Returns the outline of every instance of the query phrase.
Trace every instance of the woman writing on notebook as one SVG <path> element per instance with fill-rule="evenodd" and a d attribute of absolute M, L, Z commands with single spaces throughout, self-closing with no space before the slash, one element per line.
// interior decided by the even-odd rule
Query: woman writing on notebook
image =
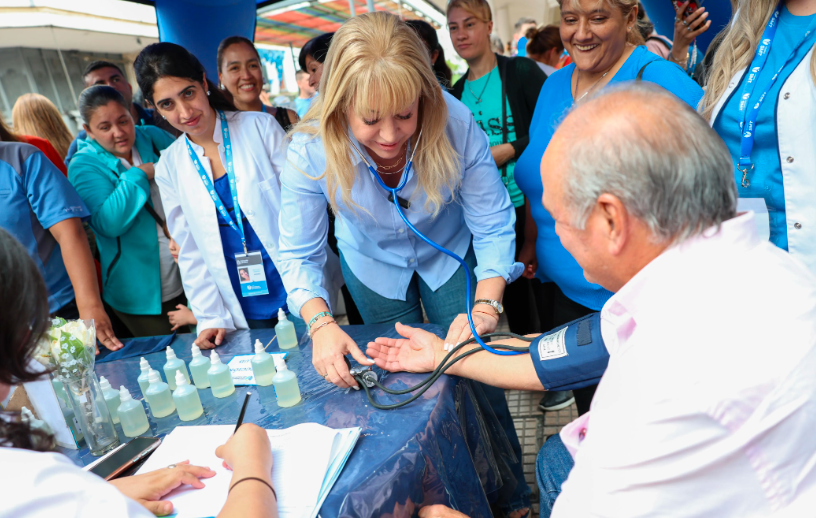
<path fill-rule="evenodd" d="M 108 482 L 76 466 L 63 455 L 48 451 L 54 448 L 53 437 L 22 422 L 18 413 L 0 412 L 0 487 L 6 488 L 0 509 L 0 514 L 24 517 L 79 516 L 110 516 L 134 518 L 149 518 L 173 513 L 172 503 L 161 499 L 176 488 L 186 484 L 199 489 L 205 486 L 202 481 L 216 474 L 207 467 L 193 466 L 183 462 L 147 474 L 125 477 Z M 0 314 L 0 355 L 5 359 L 0 364 L 0 402 L 6 399 L 13 385 L 40 379 L 43 374 L 31 368 L 38 341 L 50 325 L 46 286 L 37 267 L 21 244 L 0 228 L 0 299 L 11 302 Z M 277 497 L 271 489 L 272 457 L 270 444 L 265 430 L 247 423 L 227 443 L 216 449 L 216 454 L 233 473 L 227 500 L 218 517 L 277 518 Z"/>

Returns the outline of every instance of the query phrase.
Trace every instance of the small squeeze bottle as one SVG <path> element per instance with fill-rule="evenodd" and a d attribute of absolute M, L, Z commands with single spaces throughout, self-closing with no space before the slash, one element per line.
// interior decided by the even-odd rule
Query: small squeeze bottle
<path fill-rule="evenodd" d="M 203 414 L 203 409 L 197 389 L 189 383 L 180 370 L 176 371 L 176 383 L 177 387 L 172 395 L 174 401 L 181 421 L 191 421 L 196 419 Z"/>
<path fill-rule="evenodd" d="M 278 341 L 278 347 L 282 350 L 292 349 L 298 347 L 298 342 L 295 330 L 294 323 L 288 320 L 282 307 L 278 309 L 278 322 L 275 326 L 275 330 Z"/>
<path fill-rule="evenodd" d="M 119 391 L 120 397 L 120 404 L 117 411 L 121 424 L 124 435 L 128 437 L 136 437 L 145 433 L 149 430 L 149 423 L 143 406 L 141 402 L 132 399 L 131 395 L 125 386 L 121 386 Z"/>
<path fill-rule="evenodd" d="M 190 382 L 189 374 L 188 374 L 185 362 L 177 357 L 173 349 L 168 345 L 166 352 L 167 361 L 163 368 L 167 382 L 169 386 L 170 390 L 175 390 L 176 386 L 175 375 L 176 371 L 182 372 L 188 383 Z"/>
<path fill-rule="evenodd" d="M 234 393 L 235 389 L 231 374 L 228 367 L 221 362 L 218 354 L 214 350 L 210 356 L 211 365 L 208 371 L 208 376 L 212 391 L 213 396 L 217 398 L 224 398 Z"/>
<path fill-rule="evenodd" d="M 150 385 L 144 395 L 149 405 L 154 418 L 161 418 L 171 415 L 176 409 L 168 384 L 161 381 L 161 378 L 158 371 L 151 369 L 149 377 Z"/>
<path fill-rule="evenodd" d="M 145 394 L 149 386 L 149 372 L 151 368 L 147 360 L 142 356 L 140 362 L 140 366 L 141 374 L 136 378 L 143 396 Z"/>
<path fill-rule="evenodd" d="M 273 382 L 278 405 L 281 407 L 290 407 L 295 405 L 301 401 L 301 395 L 296 376 L 294 372 L 289 371 L 283 358 L 275 356 L 274 359 L 277 372 L 273 378 Z"/>
<path fill-rule="evenodd" d="M 112 388 L 108 380 L 104 376 L 100 376 L 99 382 L 103 397 L 107 406 L 114 424 L 120 423 L 117 410 L 120 403 L 120 395 L 118 391 Z"/>
<path fill-rule="evenodd" d="M 251 359 L 251 364 L 256 383 L 260 386 L 268 386 L 273 384 L 273 379 L 276 373 L 274 357 L 265 351 L 263 345 L 260 340 L 256 340 L 255 345 L 255 356 Z"/>
<path fill-rule="evenodd" d="M 189 364 L 189 368 L 195 385 L 198 389 L 205 389 L 210 387 L 210 384 L 207 372 L 211 365 L 210 359 L 202 355 L 199 347 L 194 344 L 191 346 L 192 358 Z"/>

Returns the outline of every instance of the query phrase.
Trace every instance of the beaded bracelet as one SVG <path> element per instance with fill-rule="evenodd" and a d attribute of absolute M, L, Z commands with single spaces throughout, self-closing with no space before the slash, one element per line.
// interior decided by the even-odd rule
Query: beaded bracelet
<path fill-rule="evenodd" d="M 324 322 L 317 326 L 314 330 L 310 329 L 309 330 L 309 334 L 310 338 L 320 329 L 325 326 L 337 322 L 334 320 L 329 320 Z"/>
<path fill-rule="evenodd" d="M 242 482 L 249 480 L 254 480 L 259 481 L 266 485 L 271 490 L 276 501 L 277 501 L 277 497 L 274 487 L 266 481 L 261 478 L 257 477 L 246 477 L 236 482 L 228 489 L 228 495 L 232 490 L 236 486 Z"/>
<path fill-rule="evenodd" d="M 324 311 L 317 313 L 309 322 L 307 327 L 310 329 L 318 319 L 328 316 L 333 318 L 333 315 L 328 311 Z"/>

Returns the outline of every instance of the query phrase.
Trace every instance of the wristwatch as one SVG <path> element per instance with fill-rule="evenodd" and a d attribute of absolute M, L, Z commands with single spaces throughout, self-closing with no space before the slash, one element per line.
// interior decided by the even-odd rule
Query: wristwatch
<path fill-rule="evenodd" d="M 497 301 L 489 299 L 479 299 L 474 302 L 474 306 L 476 305 L 483 304 L 491 306 L 499 315 L 503 313 L 504 309 L 502 304 Z"/>

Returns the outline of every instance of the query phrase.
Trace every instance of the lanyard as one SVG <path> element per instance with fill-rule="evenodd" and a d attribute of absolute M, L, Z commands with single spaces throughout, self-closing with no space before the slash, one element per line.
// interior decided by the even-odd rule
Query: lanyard
<path fill-rule="evenodd" d="M 794 46 L 793 52 L 768 82 L 756 103 L 749 110 L 748 103 L 756 87 L 756 82 L 762 69 L 765 65 L 778 27 L 778 22 L 783 6 L 781 1 L 767 24 L 750 67 L 750 71 L 743 87 L 739 107 L 739 112 L 742 119 L 740 123 L 741 137 L 740 157 L 737 166 L 742 173 L 742 188 L 749 188 L 748 173 L 755 168 L 751 160 L 751 154 L 754 146 L 756 121 L 761 107 L 780 74 L 795 56 L 798 50 L 814 30 L 813 23 L 804 34 L 798 44 Z"/>
<path fill-rule="evenodd" d="M 204 169 L 200 160 L 190 144 L 189 138 L 185 135 L 188 153 L 198 174 L 211 197 L 217 209 L 225 220 L 229 223 L 230 227 L 240 235 L 245 254 L 247 252 L 246 239 L 244 231 L 242 218 L 238 200 L 230 135 L 226 117 L 223 111 L 218 111 L 221 120 L 221 124 L 226 162 L 226 171 L 232 196 L 235 216 L 235 222 L 229 214 L 226 208 L 217 193 L 211 180 Z"/>

